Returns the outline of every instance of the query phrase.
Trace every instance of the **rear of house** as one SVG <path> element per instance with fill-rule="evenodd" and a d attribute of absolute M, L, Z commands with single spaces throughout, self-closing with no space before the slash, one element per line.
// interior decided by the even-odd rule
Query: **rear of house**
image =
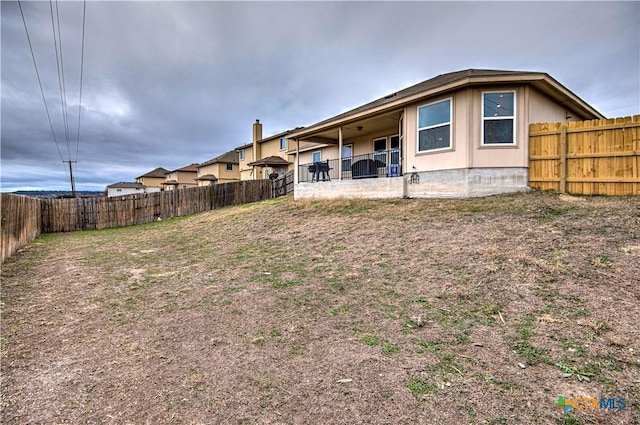
<path fill-rule="evenodd" d="M 174 170 L 167 173 L 165 181 L 162 185 L 165 190 L 169 190 L 184 189 L 198 186 L 196 178 L 197 178 L 198 163 L 194 163 Z"/>
<path fill-rule="evenodd" d="M 240 181 L 239 156 L 238 151 L 234 150 L 234 151 L 227 152 L 203 163 L 198 165 L 197 170 L 197 177 L 196 179 L 198 186 L 209 186 L 215 184 L 219 184 Z"/>
<path fill-rule="evenodd" d="M 527 190 L 528 184 L 528 129 L 530 122 L 567 121 L 603 118 L 600 113 L 545 73 L 512 71 L 470 70 L 441 75 L 319 123 L 295 131 L 289 135 L 293 147 L 289 152 L 296 158 L 295 199 L 434 197 L 456 197 L 479 196 Z"/>
<path fill-rule="evenodd" d="M 252 125 L 252 143 L 240 146 L 235 149 L 239 154 L 240 180 L 245 180 L 266 179 L 275 174 L 281 175 L 293 169 L 293 156 L 288 151 L 288 136 L 293 130 L 287 131 L 263 138 L 262 131 L 262 123 L 258 120 Z"/>

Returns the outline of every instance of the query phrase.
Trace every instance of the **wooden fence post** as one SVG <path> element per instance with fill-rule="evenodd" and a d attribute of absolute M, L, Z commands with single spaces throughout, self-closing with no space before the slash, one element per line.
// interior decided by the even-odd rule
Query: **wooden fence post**
<path fill-rule="evenodd" d="M 567 125 L 561 125 L 560 142 L 560 191 L 562 193 L 566 193 L 567 173 Z"/>

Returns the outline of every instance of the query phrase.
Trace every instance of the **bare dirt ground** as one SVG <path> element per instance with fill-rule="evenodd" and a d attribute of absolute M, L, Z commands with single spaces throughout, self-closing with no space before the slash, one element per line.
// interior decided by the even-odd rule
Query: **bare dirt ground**
<path fill-rule="evenodd" d="M 538 192 L 467 200 L 424 200 L 301 202 L 284 199 L 219 210 L 143 226 L 42 236 L 2 265 L 1 423 L 8 424 L 621 424 L 640 423 L 640 198 L 570 197 Z M 572 409 L 566 414 L 555 405 L 560 397 L 615 398 L 617 409 Z"/>

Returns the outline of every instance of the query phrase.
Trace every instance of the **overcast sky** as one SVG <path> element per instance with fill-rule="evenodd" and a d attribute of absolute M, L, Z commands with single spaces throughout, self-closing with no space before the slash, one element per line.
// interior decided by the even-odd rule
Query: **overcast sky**
<path fill-rule="evenodd" d="M 309 125 L 440 74 L 471 68 L 546 72 L 606 116 L 616 117 L 640 114 L 640 2 L 288 2 L 86 1 L 84 60 L 81 61 L 83 2 L 61 1 L 57 3 L 22 1 L 22 8 L 57 143 L 52 134 L 18 3 L 1 1 L 1 128 L 2 192 L 23 189 L 69 190 L 70 184 L 65 160 L 73 159 L 77 190 L 104 190 L 107 184 L 131 180 L 159 166 L 171 170 L 212 158 L 251 141 L 251 124 L 260 118 L 264 137 L 300 126 Z M 69 139 L 65 134 L 52 24 L 52 6 L 57 35 L 59 23 Z M 81 62 L 83 66 L 80 135 L 77 139 Z"/>

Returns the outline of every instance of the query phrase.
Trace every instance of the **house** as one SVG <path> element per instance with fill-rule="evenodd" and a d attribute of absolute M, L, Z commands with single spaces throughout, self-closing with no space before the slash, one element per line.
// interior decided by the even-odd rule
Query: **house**
<path fill-rule="evenodd" d="M 162 188 L 162 184 L 166 181 L 166 174 L 170 172 L 162 167 L 159 167 L 140 176 L 136 177 L 136 182 L 144 185 L 148 187 L 153 187 Z"/>
<path fill-rule="evenodd" d="M 171 190 L 188 188 L 199 186 L 196 180 L 197 176 L 198 164 L 196 163 L 191 164 L 172 171 L 166 174 L 165 181 L 162 185 L 165 190 Z"/>
<path fill-rule="evenodd" d="M 208 186 L 214 184 L 232 182 L 240 180 L 239 158 L 239 154 L 236 150 L 227 152 L 217 157 L 200 164 L 197 169 L 197 177 L 196 179 L 198 186 Z"/>
<path fill-rule="evenodd" d="M 295 163 L 295 199 L 321 199 L 347 197 L 375 198 L 428 197 L 471 197 L 528 190 L 528 129 L 530 123 L 540 122 L 584 120 L 604 118 L 600 113 L 546 73 L 532 72 L 469 69 L 438 76 L 333 117 L 292 132 L 287 136 L 291 142 L 291 148 L 287 153 L 293 155 Z"/>
<path fill-rule="evenodd" d="M 293 130 L 286 131 L 266 138 L 262 137 L 262 125 L 257 119 L 252 128 L 252 143 L 246 144 L 237 148 L 239 155 L 240 176 L 241 180 L 267 179 L 272 173 L 283 174 L 293 169 L 293 155 L 289 154 L 288 140 L 288 136 Z"/>
<path fill-rule="evenodd" d="M 107 196 L 109 197 L 122 196 L 134 194 L 150 193 L 155 192 L 159 192 L 160 188 L 156 187 L 152 187 L 146 186 L 141 183 L 135 182 L 121 182 L 113 184 L 107 186 Z"/>

